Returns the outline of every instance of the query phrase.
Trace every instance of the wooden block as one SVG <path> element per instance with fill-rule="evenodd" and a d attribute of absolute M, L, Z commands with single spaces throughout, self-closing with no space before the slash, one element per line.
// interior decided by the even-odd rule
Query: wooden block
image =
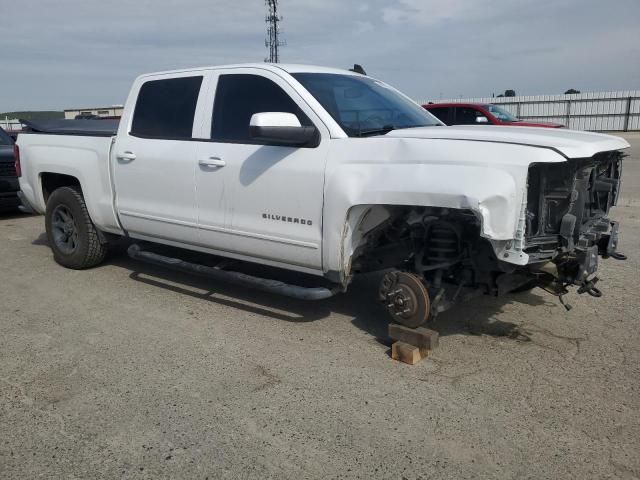
<path fill-rule="evenodd" d="M 392 346 L 392 359 L 411 365 L 414 365 L 428 356 L 428 349 L 421 349 L 415 346 L 402 342 L 395 342 Z"/>
<path fill-rule="evenodd" d="M 392 340 L 406 343 L 422 349 L 433 350 L 438 347 L 439 341 L 439 336 L 438 332 L 423 327 L 419 327 L 414 329 L 397 324 L 389 324 L 388 334 Z"/>

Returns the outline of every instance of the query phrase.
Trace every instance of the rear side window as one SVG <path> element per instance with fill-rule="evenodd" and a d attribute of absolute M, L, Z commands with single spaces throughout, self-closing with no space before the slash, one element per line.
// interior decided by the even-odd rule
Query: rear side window
<path fill-rule="evenodd" d="M 448 123 L 449 109 L 449 107 L 439 107 L 435 108 L 431 108 L 427 109 L 427 111 L 435 116 L 441 121 L 446 124 Z"/>
<path fill-rule="evenodd" d="M 295 114 L 303 126 L 312 126 L 311 121 L 301 110 L 292 98 L 280 87 L 272 81 L 262 76 L 249 74 L 229 74 L 220 76 L 218 81 L 213 112 L 211 138 L 217 141 L 235 143 L 255 143 L 250 137 L 250 120 L 254 113 L 273 112 L 282 112 Z"/>
<path fill-rule="evenodd" d="M 199 93 L 203 78 L 201 75 L 193 77 L 187 77 L 149 81 L 143 84 L 139 92 L 134 113 L 131 131 L 131 135 L 147 138 L 172 139 L 191 139 L 195 112 Z"/>

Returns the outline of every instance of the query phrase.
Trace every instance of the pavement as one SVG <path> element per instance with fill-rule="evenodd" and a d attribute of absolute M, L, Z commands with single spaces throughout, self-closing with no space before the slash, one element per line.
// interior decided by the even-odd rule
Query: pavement
<path fill-rule="evenodd" d="M 613 216 L 623 224 L 620 250 L 630 256 L 626 262 L 603 260 L 600 273 L 603 298 L 570 295 L 573 310 L 567 313 L 556 299 L 539 290 L 498 299 L 485 297 L 441 315 L 432 327 L 441 333 L 440 346 L 428 359 L 412 367 L 390 360 L 386 334 L 388 317 L 375 300 L 377 276 L 359 278 L 348 293 L 320 303 L 305 303 L 222 285 L 134 262 L 121 253 L 112 254 L 104 265 L 88 271 L 70 271 L 56 265 L 46 244 L 42 217 L 15 215 L 0 218 L 0 478 L 88 478 L 289 479 L 324 478 L 404 479 L 545 479 L 640 478 L 640 134 L 626 134 L 633 147 L 626 162 L 622 198 Z"/>

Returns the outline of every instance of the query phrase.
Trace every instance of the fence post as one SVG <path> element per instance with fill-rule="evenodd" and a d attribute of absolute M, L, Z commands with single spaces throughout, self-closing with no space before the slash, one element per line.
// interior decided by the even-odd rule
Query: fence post
<path fill-rule="evenodd" d="M 632 97 L 628 97 L 627 100 L 625 117 L 624 122 L 624 127 L 623 129 L 626 133 L 628 131 L 629 127 L 630 120 L 631 110 Z"/>
<path fill-rule="evenodd" d="M 518 101 L 516 104 L 516 117 L 519 118 L 520 118 L 521 112 L 521 103 Z"/>
<path fill-rule="evenodd" d="M 567 100 L 566 104 L 566 128 L 570 128 L 571 108 L 571 100 Z"/>

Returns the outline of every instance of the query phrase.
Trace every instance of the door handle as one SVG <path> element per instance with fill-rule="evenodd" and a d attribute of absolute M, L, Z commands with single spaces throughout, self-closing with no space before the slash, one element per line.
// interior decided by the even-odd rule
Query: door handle
<path fill-rule="evenodd" d="M 132 161 L 136 159 L 136 155 L 133 152 L 129 151 L 125 151 L 116 154 L 116 158 L 120 160 Z"/>
<path fill-rule="evenodd" d="M 203 159 L 198 162 L 200 166 L 209 167 L 214 167 L 221 168 L 225 166 L 226 166 L 226 162 L 218 157 L 210 157 L 207 159 Z"/>

